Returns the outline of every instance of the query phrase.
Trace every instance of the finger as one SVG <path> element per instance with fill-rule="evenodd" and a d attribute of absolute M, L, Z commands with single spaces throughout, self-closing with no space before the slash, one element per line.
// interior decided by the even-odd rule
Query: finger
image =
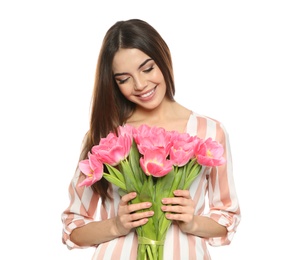
<path fill-rule="evenodd" d="M 186 222 L 187 220 L 188 218 L 189 220 L 189 215 L 183 214 L 178 214 L 166 213 L 165 215 L 167 219 L 173 220 L 176 221 L 181 221 Z"/>
<path fill-rule="evenodd" d="M 120 205 L 124 206 L 122 205 L 127 205 L 129 202 L 130 201 L 136 197 L 137 196 L 136 192 L 132 192 L 130 193 L 129 193 L 121 197 L 120 204 Z"/>
<path fill-rule="evenodd" d="M 164 205 L 161 207 L 162 211 L 166 212 L 170 212 L 180 214 L 189 214 L 193 215 L 194 213 L 194 209 L 193 204 L 182 205 L 180 204 L 167 204 L 169 205 Z"/>
<path fill-rule="evenodd" d="M 147 218 L 151 217 L 155 214 L 154 213 L 153 211 L 144 211 L 146 212 L 134 213 L 129 215 L 129 221 L 132 222 Z"/>
<path fill-rule="evenodd" d="M 129 221 L 126 225 L 126 227 L 130 230 L 137 227 L 141 226 L 147 223 L 149 219 L 147 218 L 142 218 L 144 219 L 140 219 L 136 221 L 130 222 Z"/>
<path fill-rule="evenodd" d="M 190 192 L 187 190 L 176 190 L 172 193 L 177 197 L 183 197 L 189 199 L 191 199 Z"/>
<path fill-rule="evenodd" d="M 182 197 L 175 197 L 173 198 L 166 198 L 162 199 L 162 203 L 167 205 L 170 204 L 176 204 L 185 206 L 190 205 L 194 204 L 192 203 L 194 202 L 190 199 L 189 199 Z"/>
<path fill-rule="evenodd" d="M 148 222 L 148 218 L 153 216 L 155 212 L 151 211 L 145 211 L 143 212 L 130 214 L 126 214 L 120 217 L 120 223 L 125 223 L 123 224 L 122 224 L 125 229 L 129 230 L 136 227 L 146 224 Z"/>
<path fill-rule="evenodd" d="M 128 210 L 130 213 L 135 212 L 142 210 L 149 209 L 152 205 L 152 203 L 148 202 L 141 202 L 143 203 L 129 204 L 128 206 Z"/>
<path fill-rule="evenodd" d="M 180 214 L 181 213 L 186 213 L 185 207 L 177 205 L 175 206 L 162 206 L 161 209 L 165 212 L 171 212 Z"/>

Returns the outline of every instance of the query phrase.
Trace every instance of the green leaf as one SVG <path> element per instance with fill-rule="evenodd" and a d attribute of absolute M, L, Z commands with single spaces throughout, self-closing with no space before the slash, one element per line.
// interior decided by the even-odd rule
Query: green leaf
<path fill-rule="evenodd" d="M 155 187 L 155 191 L 154 198 L 155 196 L 154 203 L 155 204 L 154 211 L 154 215 L 158 216 L 159 221 L 157 222 L 160 222 L 160 218 L 161 219 L 163 215 L 164 217 L 164 213 L 161 209 L 162 201 L 161 203 L 162 198 L 168 197 L 172 196 L 170 195 L 171 191 L 171 188 L 175 178 L 175 174 L 174 170 L 172 170 L 166 175 L 162 177 L 157 179 L 157 182 Z M 160 225 L 160 224 L 161 223 L 157 224 Z"/>
<path fill-rule="evenodd" d="M 125 190 L 120 188 L 119 190 L 118 188 L 118 192 L 121 197 L 127 194 L 128 192 Z"/>
<path fill-rule="evenodd" d="M 112 183 L 118 187 L 124 190 L 126 190 L 126 187 L 124 183 L 118 179 L 107 173 L 104 173 L 103 176 L 108 182 Z"/>
<path fill-rule="evenodd" d="M 153 216 L 149 218 L 147 223 L 143 225 L 141 231 L 142 229 L 142 236 L 152 240 L 156 240 L 157 238 L 157 230 L 155 229 L 154 222 L 154 216 Z"/>
<path fill-rule="evenodd" d="M 124 160 L 120 163 L 124 176 L 125 184 L 127 188 L 128 193 L 129 192 L 133 191 L 140 192 L 141 188 L 141 184 L 137 179 L 128 162 L 128 160 Z"/>
<path fill-rule="evenodd" d="M 105 164 L 108 170 L 110 175 L 113 177 L 118 179 L 122 182 L 124 182 L 124 175 L 116 168 L 108 164 Z"/>
<path fill-rule="evenodd" d="M 137 148 L 137 146 L 135 142 L 133 142 L 132 145 L 129 155 L 129 163 L 133 173 L 135 173 L 136 176 L 139 182 L 143 184 L 146 181 L 147 177 L 146 175 L 141 168 L 139 162 L 140 158 L 140 154 Z"/>
<path fill-rule="evenodd" d="M 139 192 L 139 197 L 141 201 L 145 201 L 152 202 L 154 201 L 154 187 L 153 178 L 152 176 L 148 176 L 147 181 L 144 182 L 140 193 Z"/>
<path fill-rule="evenodd" d="M 183 187 L 183 189 L 189 189 L 189 187 L 190 187 L 192 183 L 200 173 L 202 168 L 202 165 L 200 165 L 196 163 L 194 166 L 193 168 L 192 166 L 190 173 L 186 176 L 188 176 L 185 181 L 185 183 Z"/>

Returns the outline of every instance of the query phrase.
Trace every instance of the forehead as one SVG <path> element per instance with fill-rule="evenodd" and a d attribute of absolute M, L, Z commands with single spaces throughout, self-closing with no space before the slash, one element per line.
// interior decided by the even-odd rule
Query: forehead
<path fill-rule="evenodd" d="M 140 65 L 146 60 L 146 59 L 151 58 L 143 52 L 138 49 L 130 49 L 120 48 L 116 53 L 114 56 L 113 60 L 112 67 L 114 73 L 121 72 L 127 72 L 131 70 L 137 70 Z"/>

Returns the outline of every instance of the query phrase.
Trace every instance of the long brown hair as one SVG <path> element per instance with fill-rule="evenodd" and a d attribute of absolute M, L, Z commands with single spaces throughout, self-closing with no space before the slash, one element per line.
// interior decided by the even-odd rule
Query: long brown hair
<path fill-rule="evenodd" d="M 160 69 L 164 77 L 167 88 L 166 95 L 170 100 L 174 100 L 175 91 L 172 61 L 170 51 L 166 43 L 157 31 L 150 25 L 144 21 L 137 19 L 131 19 L 126 21 L 118 21 L 108 30 L 103 40 L 102 46 L 99 54 L 96 71 L 94 88 L 91 103 L 90 129 L 87 133 L 80 159 L 87 158 L 87 154 L 94 145 L 98 144 L 101 138 L 106 136 L 110 132 L 116 132 L 117 127 L 125 122 L 130 117 L 134 110 L 136 105 L 125 98 L 120 91 L 114 79 L 112 69 L 112 64 L 114 56 L 120 48 L 135 48 L 140 50 L 152 58 Z M 108 183 L 104 178 L 93 185 L 93 189 L 99 193 L 104 202 L 108 196 Z"/>

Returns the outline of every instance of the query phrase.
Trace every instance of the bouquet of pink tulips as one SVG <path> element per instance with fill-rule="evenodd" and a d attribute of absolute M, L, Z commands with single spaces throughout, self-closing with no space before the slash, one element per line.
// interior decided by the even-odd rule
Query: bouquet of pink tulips
<path fill-rule="evenodd" d="M 139 195 L 131 203 L 147 201 L 152 202 L 152 208 L 154 214 L 145 225 L 136 228 L 136 232 L 138 236 L 138 244 L 137 259 L 142 260 L 163 260 L 163 247 L 167 231 L 172 222 L 166 218 L 164 213 L 161 209 L 161 202 L 162 198 L 173 196 L 173 191 L 177 189 L 189 189 L 190 185 L 200 173 L 203 166 L 218 166 L 225 163 L 223 156 L 224 151 L 222 146 L 217 142 L 211 139 L 203 140 L 197 137 L 193 137 L 186 133 L 179 133 L 175 131 L 167 131 L 162 128 L 143 125 L 138 128 L 131 127 L 130 125 L 119 126 L 118 135 L 110 133 L 91 149 L 87 159 L 80 161 L 79 168 L 86 177 L 79 185 L 89 186 L 98 181 L 103 177 L 111 183 L 119 187 L 122 194 L 128 193 L 134 191 Z M 109 172 L 103 172 L 105 168 Z"/>

